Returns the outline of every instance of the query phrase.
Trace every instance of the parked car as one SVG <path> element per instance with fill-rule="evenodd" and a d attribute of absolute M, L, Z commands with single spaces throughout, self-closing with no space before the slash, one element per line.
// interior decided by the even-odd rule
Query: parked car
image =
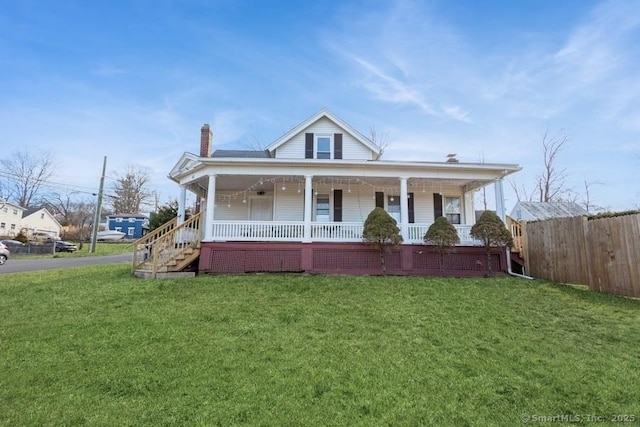
<path fill-rule="evenodd" d="M 77 246 L 74 244 L 69 242 L 63 241 L 56 241 L 55 244 L 55 251 L 58 252 L 73 252 L 77 251 Z"/>
<path fill-rule="evenodd" d="M 15 240 L 0 240 L 0 244 L 1 243 L 9 247 L 14 246 L 22 246 L 26 245 L 22 242 Z"/>
<path fill-rule="evenodd" d="M 32 235 L 32 239 L 37 242 L 43 243 L 44 242 L 49 242 L 60 241 L 60 237 L 57 236 L 49 232 L 34 232 Z"/>
<path fill-rule="evenodd" d="M 0 265 L 3 265 L 9 257 L 10 253 L 10 252 L 7 247 L 7 246 L 2 243 L 0 243 Z"/>

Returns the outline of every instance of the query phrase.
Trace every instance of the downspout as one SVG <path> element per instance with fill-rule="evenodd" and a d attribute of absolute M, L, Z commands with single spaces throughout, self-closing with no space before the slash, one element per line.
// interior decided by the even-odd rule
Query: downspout
<path fill-rule="evenodd" d="M 506 217 L 504 209 L 504 195 L 503 191 L 502 178 L 498 178 L 494 183 L 496 204 L 496 213 L 501 220 L 505 223 L 506 221 Z M 526 279 L 532 280 L 535 278 L 528 276 L 519 274 L 512 271 L 511 266 L 511 253 L 510 248 L 507 247 L 506 250 L 507 272 L 509 275 Z"/>
<path fill-rule="evenodd" d="M 534 280 L 534 278 L 530 276 L 519 274 L 512 271 L 511 266 L 511 250 L 507 246 L 506 251 L 507 271 L 509 275 L 525 279 Z"/>

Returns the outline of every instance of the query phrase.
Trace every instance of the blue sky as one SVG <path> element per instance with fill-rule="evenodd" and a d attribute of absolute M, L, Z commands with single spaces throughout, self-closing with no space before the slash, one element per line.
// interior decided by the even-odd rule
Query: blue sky
<path fill-rule="evenodd" d="M 539 0 L 497 1 L 300 1 L 278 2 L 232 0 L 150 1 L 137 0 L 100 2 L 54 0 L 0 0 L 0 145 L 3 158 L 15 150 L 52 151 L 59 165 L 56 182 L 97 189 L 103 156 L 107 155 L 109 178 L 128 165 L 148 166 L 154 187 L 165 201 L 178 195 L 178 188 L 165 177 L 183 151 L 198 152 L 200 126 L 207 121 L 214 129 L 214 148 L 249 148 L 257 142 L 265 146 L 324 107 L 366 134 L 372 125 L 392 138 L 385 159 L 445 160 L 448 153 L 457 153 L 460 161 L 518 163 L 525 168 L 512 179 L 530 189 L 542 167 L 541 140 L 545 130 L 551 135 L 565 134 L 571 139 L 558 158 L 558 168 L 566 168 L 566 187 L 584 193 L 584 181 L 590 182 L 591 203 L 613 210 L 640 208 L 640 1 Z M 516 202 L 515 196 L 506 183 L 507 210 Z"/>

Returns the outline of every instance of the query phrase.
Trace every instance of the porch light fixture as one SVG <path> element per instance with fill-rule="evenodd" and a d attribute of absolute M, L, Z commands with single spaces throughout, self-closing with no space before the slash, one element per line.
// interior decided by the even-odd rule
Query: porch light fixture
<path fill-rule="evenodd" d="M 390 201 L 392 201 L 393 202 L 395 198 L 392 196 L 390 197 Z"/>

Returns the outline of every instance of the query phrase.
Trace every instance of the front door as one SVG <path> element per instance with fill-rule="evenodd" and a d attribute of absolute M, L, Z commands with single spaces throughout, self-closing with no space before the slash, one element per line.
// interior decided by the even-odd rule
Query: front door
<path fill-rule="evenodd" d="M 272 221 L 273 217 L 273 197 L 254 197 L 250 199 L 250 220 L 255 221 Z"/>

